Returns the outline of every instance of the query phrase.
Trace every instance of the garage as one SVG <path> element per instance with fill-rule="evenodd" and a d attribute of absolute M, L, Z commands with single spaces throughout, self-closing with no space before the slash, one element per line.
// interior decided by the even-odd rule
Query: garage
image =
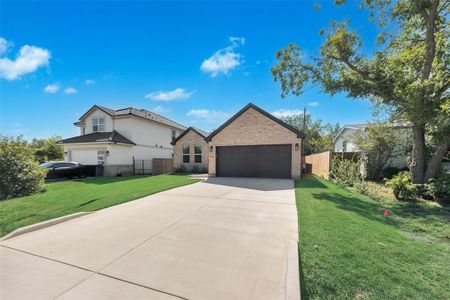
<path fill-rule="evenodd" d="M 234 177 L 279 178 L 300 178 L 301 174 L 302 154 L 302 145 L 305 134 L 253 104 L 250 103 L 205 138 L 209 149 L 209 161 L 208 172 L 209 176 Z"/>
<path fill-rule="evenodd" d="M 98 161 L 98 152 L 95 148 L 95 150 L 89 149 L 74 149 L 70 150 L 70 161 L 78 162 L 83 164 L 86 165 L 97 165 Z"/>
<path fill-rule="evenodd" d="M 216 149 L 216 176 L 225 177 L 238 177 L 283 178 L 291 178 L 291 145 L 261 145 L 239 146 L 218 146 Z"/>

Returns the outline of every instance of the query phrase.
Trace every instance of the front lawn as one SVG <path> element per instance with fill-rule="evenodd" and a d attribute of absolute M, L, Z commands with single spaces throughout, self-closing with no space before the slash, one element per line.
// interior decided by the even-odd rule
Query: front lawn
<path fill-rule="evenodd" d="M 103 177 L 88 178 L 83 180 L 56 182 L 46 184 L 46 191 L 30 196 L 6 200 L 0 202 L 0 236 L 3 236 L 12 231 L 18 228 L 43 221 L 78 212 L 86 212 L 93 211 L 122 203 L 162 191 L 181 186 L 193 183 L 199 181 L 194 179 L 190 179 L 185 175 L 159 175 L 159 176 Z"/>
<path fill-rule="evenodd" d="M 299 243 L 302 292 L 302 299 L 450 299 L 450 209 L 423 202 L 387 202 L 379 203 L 359 194 L 350 192 L 325 180 L 310 176 L 296 182 L 296 195 L 299 218 L 300 243 Z M 385 218 L 383 214 L 387 207 L 391 215 Z"/>

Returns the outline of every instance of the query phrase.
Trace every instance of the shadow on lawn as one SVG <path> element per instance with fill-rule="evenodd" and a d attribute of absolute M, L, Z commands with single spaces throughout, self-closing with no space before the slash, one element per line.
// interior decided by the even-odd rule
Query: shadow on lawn
<path fill-rule="evenodd" d="M 328 189 L 328 187 L 316 178 L 313 176 L 308 175 L 308 176 L 301 180 L 297 181 L 296 187 L 299 188 L 321 188 Z"/>
<path fill-rule="evenodd" d="M 312 193 L 312 196 L 319 201 L 326 201 L 333 202 L 337 208 L 359 214 L 359 215 L 371 220 L 398 227 L 402 224 L 402 220 L 396 220 L 392 218 L 386 218 L 383 214 L 385 209 L 388 208 L 391 214 L 398 217 L 417 221 L 428 225 L 441 226 L 446 223 L 450 222 L 450 208 L 448 207 L 431 206 L 424 203 L 410 201 L 412 202 L 394 202 L 386 206 L 371 200 L 361 199 L 350 194 L 350 192 L 346 193 L 338 193 L 325 191 L 318 193 Z"/>

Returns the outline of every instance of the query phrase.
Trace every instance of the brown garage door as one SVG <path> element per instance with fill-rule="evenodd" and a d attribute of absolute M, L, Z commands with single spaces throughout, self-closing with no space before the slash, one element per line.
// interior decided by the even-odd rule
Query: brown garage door
<path fill-rule="evenodd" d="M 216 175 L 223 177 L 250 177 L 273 178 L 291 178 L 291 145 L 253 145 L 251 146 L 220 146 L 216 147 Z"/>

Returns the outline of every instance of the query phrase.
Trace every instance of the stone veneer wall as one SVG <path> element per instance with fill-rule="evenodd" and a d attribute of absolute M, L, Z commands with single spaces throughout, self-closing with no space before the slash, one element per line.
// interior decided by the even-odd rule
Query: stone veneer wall
<path fill-rule="evenodd" d="M 279 124 L 252 108 L 250 108 L 242 114 L 231 123 L 214 136 L 208 146 L 214 146 L 213 150 L 209 152 L 209 176 L 216 176 L 216 155 L 215 146 L 246 145 L 258 145 L 281 144 L 292 144 L 292 157 L 291 174 L 294 179 L 300 178 L 301 174 L 301 159 L 302 139 L 297 137 L 297 134 Z M 295 145 L 297 142 L 299 146 L 297 151 Z"/>
<path fill-rule="evenodd" d="M 179 140 L 177 142 L 174 146 L 173 150 L 174 168 L 176 169 L 181 167 L 182 165 L 186 167 L 187 170 L 191 170 L 196 165 L 199 169 L 203 168 L 208 169 L 208 153 L 209 149 L 208 144 L 204 141 L 204 137 L 203 137 L 194 131 L 190 130 Z M 202 145 L 202 163 L 194 163 L 194 145 Z M 182 159 L 182 155 L 183 145 L 190 145 L 190 163 L 183 163 Z"/>

